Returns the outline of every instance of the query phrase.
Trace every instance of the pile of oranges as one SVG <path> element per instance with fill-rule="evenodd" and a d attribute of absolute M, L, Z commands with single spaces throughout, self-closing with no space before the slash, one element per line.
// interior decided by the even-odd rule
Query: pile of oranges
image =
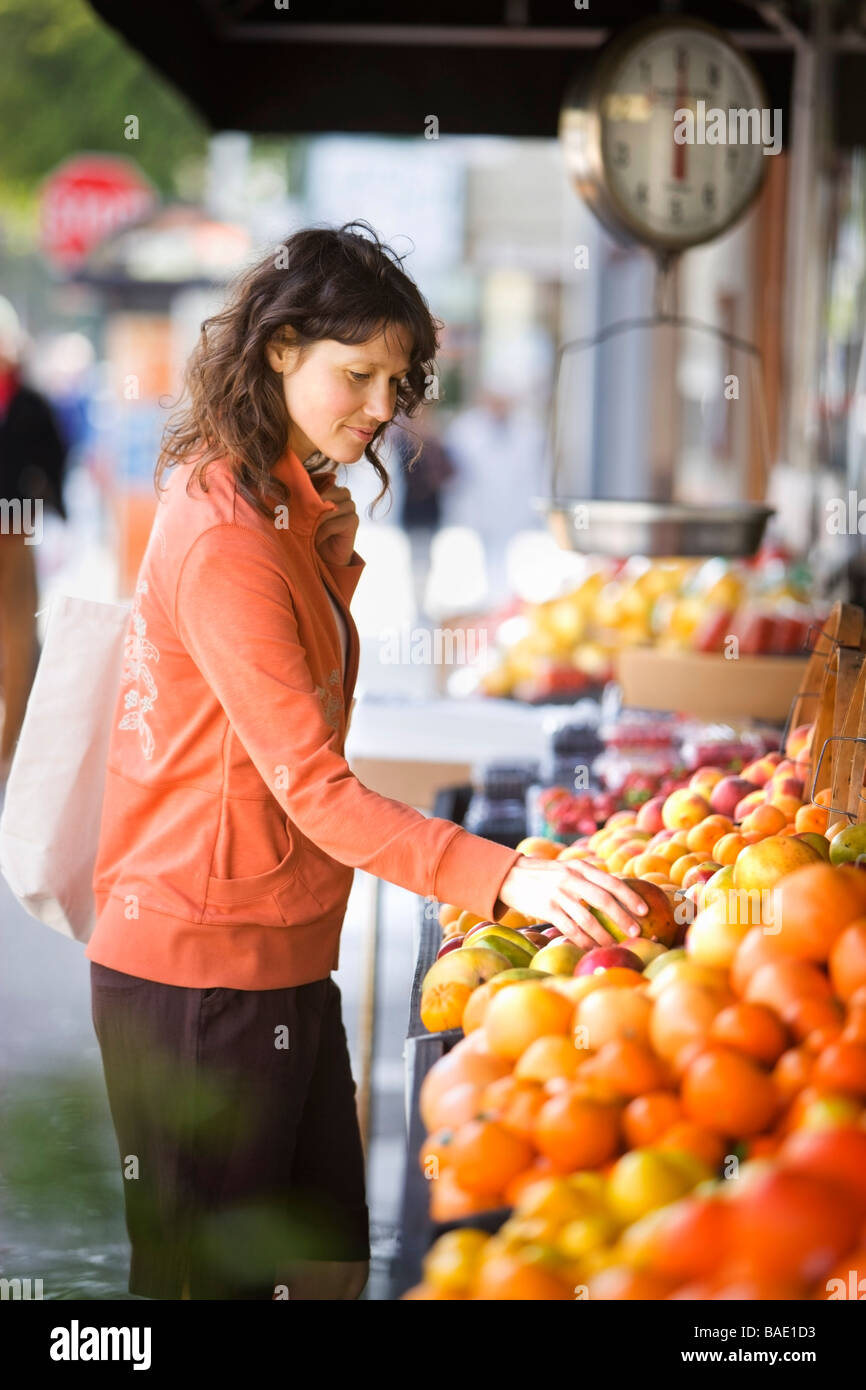
<path fill-rule="evenodd" d="M 514 1212 L 494 1236 L 468 1226 L 440 1237 L 426 1257 L 422 1282 L 405 1297 L 509 1299 L 828 1298 L 866 1295 L 866 872 L 853 865 L 834 866 L 815 855 L 786 873 L 768 872 L 773 894 L 752 893 L 748 878 L 719 887 L 688 928 L 684 949 L 654 959 L 644 973 L 615 967 L 586 976 L 488 981 L 471 995 L 464 1014 L 464 1038 L 428 1072 L 419 1102 L 428 1136 L 419 1158 L 430 1185 L 431 1217 L 445 1223 L 507 1205 Z"/>

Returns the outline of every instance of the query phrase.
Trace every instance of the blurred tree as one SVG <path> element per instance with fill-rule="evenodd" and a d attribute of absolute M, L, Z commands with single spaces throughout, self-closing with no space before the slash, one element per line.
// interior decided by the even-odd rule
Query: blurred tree
<path fill-rule="evenodd" d="M 164 197 L 178 197 L 175 173 L 206 156 L 208 127 L 181 96 L 150 70 L 144 59 L 126 45 L 80 0 L 0 0 L 0 127 L 7 133 L 0 145 L 0 195 L 5 203 L 29 205 L 42 178 L 66 157 L 82 151 L 124 154 L 137 162 Z M 125 138 L 129 116 L 138 117 L 139 139 Z"/>

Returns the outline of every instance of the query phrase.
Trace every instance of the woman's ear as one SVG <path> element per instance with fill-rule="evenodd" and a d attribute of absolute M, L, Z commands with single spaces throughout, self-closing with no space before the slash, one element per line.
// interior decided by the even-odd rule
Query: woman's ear
<path fill-rule="evenodd" d="M 271 340 L 266 346 L 266 357 L 271 368 L 283 375 L 288 368 L 291 356 L 291 350 L 288 344 L 282 343 L 276 340 Z"/>

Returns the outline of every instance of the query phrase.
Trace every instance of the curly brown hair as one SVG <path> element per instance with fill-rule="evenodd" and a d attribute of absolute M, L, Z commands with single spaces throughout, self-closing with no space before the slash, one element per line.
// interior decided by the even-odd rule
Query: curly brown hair
<path fill-rule="evenodd" d="M 432 317 L 425 298 L 402 267 L 402 261 L 365 220 L 357 220 L 338 227 L 310 227 L 294 233 L 232 282 L 224 309 L 203 321 L 198 342 L 187 363 L 181 396 L 165 428 L 154 478 L 157 495 L 164 470 L 196 456 L 186 491 L 196 477 L 205 492 L 207 464 L 223 457 L 232 468 L 239 493 L 270 519 L 273 505 L 289 502 L 289 488 L 270 471 L 287 448 L 290 424 L 281 377 L 267 365 L 266 348 L 271 341 L 284 341 L 289 328 L 301 358 L 313 343 L 330 338 L 345 344 L 361 343 L 392 328 L 407 329 L 411 340 L 410 365 L 398 387 L 393 418 L 414 416 L 429 394 L 442 322 Z M 380 425 L 364 452 L 383 484 L 372 506 L 388 493 L 391 479 L 375 448 L 392 421 Z M 312 463 L 315 470 L 336 466 L 322 455 Z"/>

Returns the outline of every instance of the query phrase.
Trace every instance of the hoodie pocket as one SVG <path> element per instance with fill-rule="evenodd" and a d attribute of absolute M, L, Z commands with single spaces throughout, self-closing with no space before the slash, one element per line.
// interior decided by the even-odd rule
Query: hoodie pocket
<path fill-rule="evenodd" d="M 275 867 L 261 874 L 227 879 L 208 877 L 202 923 L 223 924 L 241 922 L 275 926 L 286 925 L 277 898 L 277 890 L 289 890 L 298 879 L 297 847 L 293 842 L 286 855 Z"/>
<path fill-rule="evenodd" d="M 305 838 L 300 849 L 297 871 L 293 879 L 274 894 L 282 913 L 285 925 L 293 927 L 310 925 L 325 918 L 330 919 L 344 912 L 354 876 L 354 869 L 331 858 Z"/>

